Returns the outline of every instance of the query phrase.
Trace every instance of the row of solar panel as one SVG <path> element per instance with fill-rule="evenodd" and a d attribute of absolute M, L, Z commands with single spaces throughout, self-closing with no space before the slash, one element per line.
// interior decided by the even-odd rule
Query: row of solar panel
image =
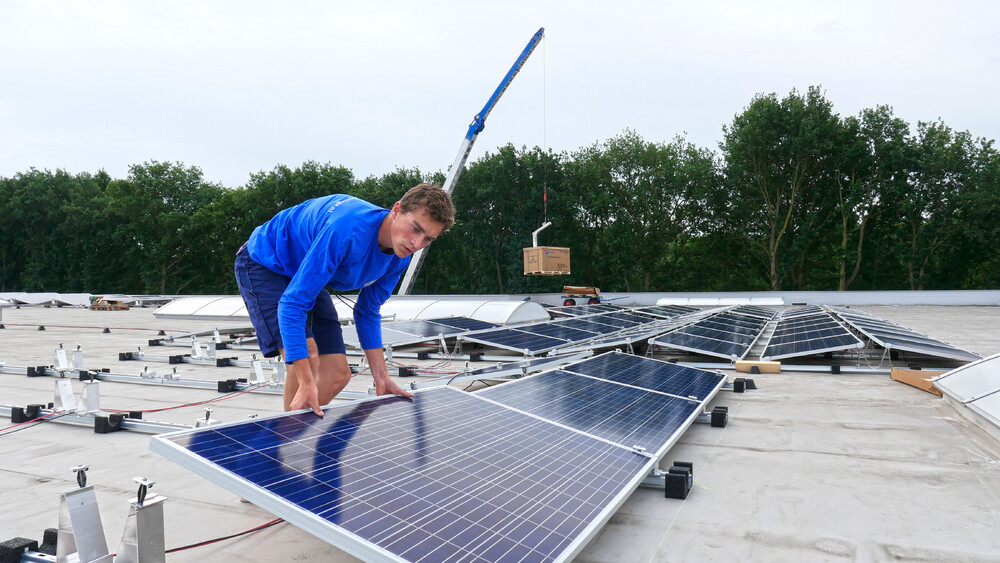
<path fill-rule="evenodd" d="M 649 344 L 699 353 L 734 360 L 743 359 L 767 324 L 770 318 L 764 319 L 757 314 L 750 316 L 739 313 L 734 310 L 718 313 L 650 340 Z"/>
<path fill-rule="evenodd" d="M 412 400 L 387 397 L 327 408 L 323 419 L 308 413 L 285 414 L 153 437 L 150 448 L 298 526 L 366 561 L 566 561 L 574 556 L 656 464 L 659 454 L 673 444 L 725 381 L 721 375 L 635 356 L 612 353 L 471 394 L 446 386 L 418 392 Z"/>
<path fill-rule="evenodd" d="M 460 342 L 471 342 L 498 348 L 521 352 L 527 355 L 537 355 L 557 349 L 568 349 L 583 343 L 605 342 L 626 331 L 636 330 L 639 338 L 643 334 L 641 327 L 653 325 L 658 321 L 655 317 L 641 315 L 630 312 L 607 312 L 508 328 L 504 328 L 459 335 Z M 596 305 L 585 308 L 589 310 L 595 310 Z M 575 309 L 584 309 L 585 307 L 571 307 Z"/>
<path fill-rule="evenodd" d="M 387 346 L 411 344 L 441 338 L 460 337 L 464 341 L 535 355 L 557 350 L 572 350 L 587 346 L 606 346 L 648 338 L 674 327 L 655 323 L 654 318 L 677 318 L 697 311 L 694 307 L 658 306 L 627 310 L 610 304 L 558 308 L 572 311 L 573 318 L 508 328 L 470 318 L 454 317 L 384 323 L 383 342 Z M 845 310 L 828 311 L 820 306 L 805 306 L 783 311 L 776 327 L 761 356 L 765 361 L 862 348 L 865 344 L 848 329 L 847 324 L 883 348 L 964 361 L 976 360 L 979 356 L 868 314 Z M 741 306 L 706 318 L 659 336 L 650 342 L 656 345 L 734 360 L 744 358 L 775 311 L 765 307 Z M 360 348 L 361 344 L 352 326 L 344 328 L 345 343 Z"/>
<path fill-rule="evenodd" d="M 817 306 L 807 306 L 788 310 L 783 312 L 761 356 L 765 360 L 774 360 L 830 352 L 836 352 L 864 347 L 863 343 L 829 312 Z"/>
<path fill-rule="evenodd" d="M 440 338 L 451 338 L 466 332 L 486 330 L 499 327 L 495 324 L 465 317 L 446 317 L 441 318 L 386 322 L 382 327 L 382 338 L 384 346 L 393 346 L 417 343 Z M 354 326 L 349 325 L 342 328 L 345 344 L 359 349 L 362 347 Z"/>
<path fill-rule="evenodd" d="M 977 354 L 972 353 L 869 314 L 841 309 L 834 310 L 839 317 L 873 341 L 887 350 L 898 350 L 931 356 L 947 358 L 962 361 L 974 361 L 982 358 Z"/>

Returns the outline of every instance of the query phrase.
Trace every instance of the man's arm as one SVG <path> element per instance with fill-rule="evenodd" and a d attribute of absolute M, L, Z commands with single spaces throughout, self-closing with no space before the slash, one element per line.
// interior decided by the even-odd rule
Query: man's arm
<path fill-rule="evenodd" d="M 413 397 L 413 393 L 405 390 L 389 377 L 384 357 L 383 349 L 378 348 L 374 349 L 367 349 L 364 351 L 370 369 L 375 382 L 376 394 L 380 396 L 388 394 L 393 394 L 405 397 Z"/>
<path fill-rule="evenodd" d="M 293 397 L 289 405 L 289 410 L 295 410 L 311 408 L 316 415 L 323 416 L 324 414 L 318 399 L 318 388 L 316 384 L 314 375 L 308 358 L 302 358 L 292 362 L 291 377 L 285 380 L 288 386 L 290 378 L 295 378 L 297 384 L 297 388 Z"/>

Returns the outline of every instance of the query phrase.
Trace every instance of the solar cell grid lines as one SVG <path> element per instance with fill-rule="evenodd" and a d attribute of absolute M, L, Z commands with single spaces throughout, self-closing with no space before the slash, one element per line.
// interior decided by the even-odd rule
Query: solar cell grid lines
<path fill-rule="evenodd" d="M 718 373 L 621 353 L 606 353 L 568 365 L 562 369 L 575 373 L 592 376 L 645 389 L 703 401 L 708 399 L 725 377 Z"/>
<path fill-rule="evenodd" d="M 638 308 L 634 311 L 636 312 L 663 318 L 671 318 L 685 315 L 700 311 L 694 307 L 676 305 L 659 305 L 655 306 Z"/>
<path fill-rule="evenodd" d="M 620 384 L 597 378 L 582 376 L 562 370 L 556 370 L 481 390 L 477 394 L 500 403 L 627 447 L 638 446 L 650 452 L 658 452 L 688 419 L 699 412 L 699 402 Z"/>
<path fill-rule="evenodd" d="M 558 316 L 580 316 L 619 311 L 624 310 L 619 305 L 603 304 L 580 305 L 557 307 L 553 307 L 546 309 L 550 314 Z"/>
<path fill-rule="evenodd" d="M 628 347 L 632 353 L 635 353 L 632 346 L 653 336 L 664 333 L 677 326 L 677 322 L 666 319 L 659 319 L 652 322 L 598 336 L 584 342 L 571 343 L 566 346 L 558 348 L 550 353 L 558 354 L 586 350 L 597 350 L 602 348 L 619 347 Z"/>
<path fill-rule="evenodd" d="M 482 331 L 460 336 L 460 342 L 471 342 L 524 353 L 528 355 L 542 354 L 557 349 L 575 349 L 595 341 L 603 341 L 632 330 L 641 330 L 641 327 L 654 324 L 654 319 L 622 312 L 581 316 L 545 322 L 486 331 Z"/>
<path fill-rule="evenodd" d="M 596 317 L 588 317 L 586 318 L 576 318 L 564 320 L 553 321 L 553 325 L 560 325 L 601 334 L 613 333 L 619 331 L 620 327 L 602 323 L 598 321 Z"/>
<path fill-rule="evenodd" d="M 541 353 L 558 347 L 567 343 L 567 340 L 542 335 L 511 328 L 489 331 L 461 337 L 462 342 L 474 342 L 505 349 L 533 354 Z"/>
<path fill-rule="evenodd" d="M 445 317 L 443 318 L 382 322 L 382 337 L 383 345 L 390 346 L 420 343 L 440 338 L 452 338 L 458 335 L 472 331 L 486 330 L 499 326 L 492 323 L 464 317 Z M 345 344 L 358 349 L 362 347 L 354 326 L 349 325 L 342 328 Z"/>
<path fill-rule="evenodd" d="M 650 344 L 733 360 L 738 360 L 744 358 L 768 322 L 758 318 L 739 315 L 724 311 L 649 340 Z"/>
<path fill-rule="evenodd" d="M 542 323 L 544 324 L 531 325 L 519 327 L 519 330 L 535 334 L 573 341 L 584 341 L 596 337 L 600 333 L 575 328 L 554 323 Z"/>
<path fill-rule="evenodd" d="M 783 313 L 761 356 L 765 360 L 772 360 L 862 348 L 864 344 L 827 311 L 817 307 L 805 311 L 794 309 Z"/>
<path fill-rule="evenodd" d="M 754 317 L 765 320 L 771 320 L 775 315 L 777 310 L 764 307 L 749 305 L 743 305 L 731 309 L 731 313 Z"/>
<path fill-rule="evenodd" d="M 412 401 L 392 396 L 328 408 L 323 419 L 310 414 L 290 414 L 157 436 L 152 439 L 151 448 L 311 533 L 367 561 L 565 561 L 573 556 L 655 464 L 653 458 L 448 387 L 420 391 Z"/>

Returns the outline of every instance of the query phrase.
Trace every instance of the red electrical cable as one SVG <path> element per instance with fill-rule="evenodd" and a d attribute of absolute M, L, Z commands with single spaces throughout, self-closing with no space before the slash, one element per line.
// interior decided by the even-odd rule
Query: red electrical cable
<path fill-rule="evenodd" d="M 164 552 L 167 554 L 212 544 L 241 536 L 270 527 L 279 523 L 283 522 L 283 519 L 279 518 L 262 525 L 231 535 L 184 546 L 167 550 Z"/>

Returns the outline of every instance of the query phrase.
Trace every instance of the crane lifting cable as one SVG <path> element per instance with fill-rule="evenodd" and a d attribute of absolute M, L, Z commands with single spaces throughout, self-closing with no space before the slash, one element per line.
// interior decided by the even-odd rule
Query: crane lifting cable
<path fill-rule="evenodd" d="M 483 129 L 487 117 L 535 48 L 544 36 L 544 28 L 540 28 L 533 36 L 502 80 L 481 111 L 475 115 L 463 140 L 456 159 L 450 169 L 442 187 L 449 195 L 452 193 L 478 135 Z M 416 252 L 413 256 L 396 295 L 408 295 L 412 289 L 418 272 L 429 249 L 425 248 Z"/>
<path fill-rule="evenodd" d="M 532 233 L 532 247 L 523 249 L 524 275 L 570 275 L 570 249 L 565 247 L 552 247 L 548 246 L 538 247 L 538 233 L 552 225 L 547 216 L 547 176 L 543 167 L 543 224 Z M 543 73 L 543 153 L 547 146 L 547 141 L 545 131 L 545 101 L 544 70 Z M 543 48 L 543 67 L 545 57 Z"/>

